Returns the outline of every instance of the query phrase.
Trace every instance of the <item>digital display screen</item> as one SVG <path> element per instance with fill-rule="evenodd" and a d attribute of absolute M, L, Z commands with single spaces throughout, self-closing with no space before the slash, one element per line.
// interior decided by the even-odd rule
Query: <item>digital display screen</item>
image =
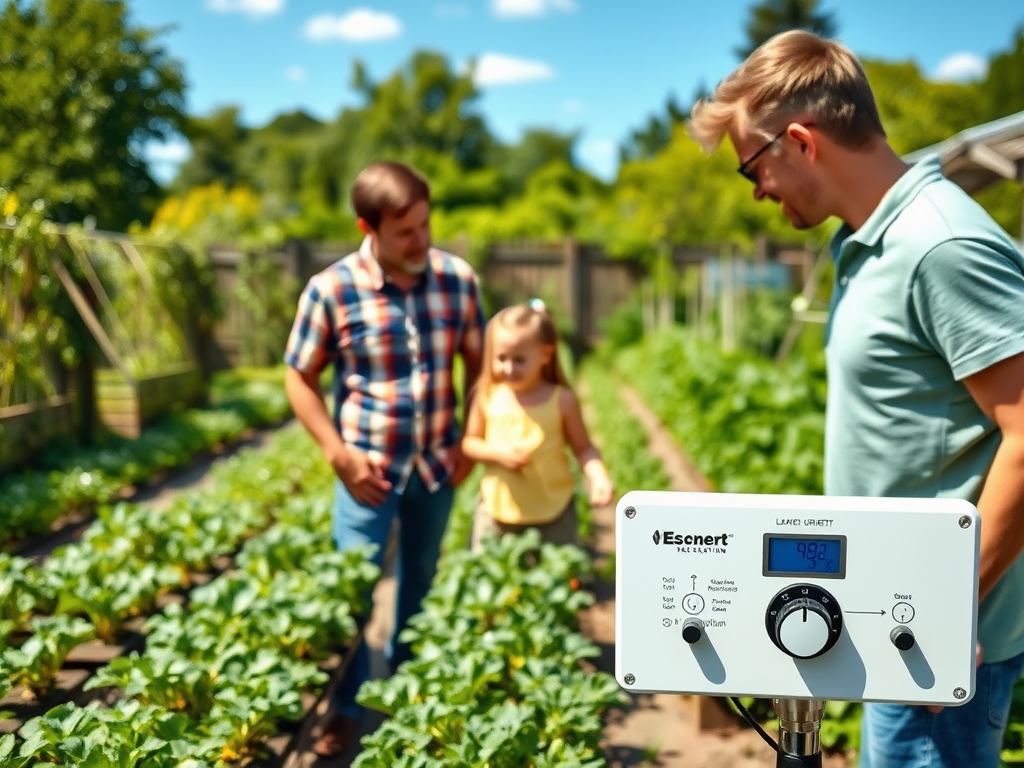
<path fill-rule="evenodd" d="M 842 579 L 845 575 L 845 537 L 779 536 L 766 535 L 766 561 L 765 575 L 784 574 L 788 575 L 797 574 L 816 575 Z"/>

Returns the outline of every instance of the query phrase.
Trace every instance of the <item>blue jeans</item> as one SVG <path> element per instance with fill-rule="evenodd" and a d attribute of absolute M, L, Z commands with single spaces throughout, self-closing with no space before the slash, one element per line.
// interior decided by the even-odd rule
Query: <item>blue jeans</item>
<path fill-rule="evenodd" d="M 931 713 L 925 707 L 894 704 L 864 704 L 860 768 L 998 768 L 1004 731 L 1007 723 L 1013 687 L 1024 668 L 1024 654 L 1005 661 L 983 664 L 977 669 L 976 688 L 972 701 L 962 706 L 944 708 L 940 713 Z"/>
<path fill-rule="evenodd" d="M 368 543 L 378 545 L 374 561 L 381 568 L 391 525 L 397 514 L 399 525 L 396 556 L 396 592 L 394 629 L 385 649 L 385 656 L 392 669 L 411 657 L 409 646 L 398 641 L 398 636 L 412 616 L 419 612 L 436 571 L 440 548 L 454 497 L 454 489 L 446 482 L 433 493 L 428 490 L 418 472 L 414 470 L 403 493 L 391 492 L 379 508 L 363 506 L 353 498 L 341 482 L 337 481 L 333 520 L 335 543 L 340 551 Z M 362 641 L 344 677 L 335 692 L 333 703 L 337 713 L 359 719 L 365 710 L 356 703 L 356 695 L 362 683 L 369 679 L 370 659 L 366 642 Z"/>

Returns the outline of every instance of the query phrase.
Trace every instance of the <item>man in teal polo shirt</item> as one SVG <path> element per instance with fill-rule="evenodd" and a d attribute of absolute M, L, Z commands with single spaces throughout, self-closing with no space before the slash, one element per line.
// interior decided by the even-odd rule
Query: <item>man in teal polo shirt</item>
<path fill-rule="evenodd" d="M 1024 394 L 1024 260 L 1012 242 L 975 201 L 943 176 L 935 158 L 908 167 L 888 145 L 863 68 L 847 48 L 804 31 L 793 31 L 771 38 L 719 85 L 711 99 L 694 107 L 690 133 L 709 151 L 728 135 L 742 162 L 738 171 L 754 184 L 754 198 L 775 200 L 798 230 L 813 227 L 836 215 L 843 223 L 831 242 L 836 276 L 826 343 L 829 383 L 826 425 L 825 490 L 828 495 L 965 498 L 976 504 L 982 517 L 978 671 L 975 697 L 966 705 L 944 709 L 885 704 L 865 704 L 861 768 L 997 768 L 1013 685 L 1024 668 Z"/>

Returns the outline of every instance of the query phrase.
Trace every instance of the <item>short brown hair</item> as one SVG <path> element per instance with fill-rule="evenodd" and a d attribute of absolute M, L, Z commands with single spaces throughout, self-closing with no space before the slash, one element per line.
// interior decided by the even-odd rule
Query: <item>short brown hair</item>
<path fill-rule="evenodd" d="M 385 212 L 392 213 L 400 217 L 413 205 L 422 201 L 430 202 L 430 191 L 428 182 L 421 174 L 409 166 L 398 162 L 380 161 L 368 166 L 358 174 L 353 183 L 351 194 L 352 205 L 357 217 L 365 220 L 372 229 L 377 230 Z"/>
<path fill-rule="evenodd" d="M 692 110 L 690 133 L 708 152 L 714 149 L 733 125 L 741 125 L 769 137 L 783 128 L 786 121 L 801 119 L 813 120 L 820 130 L 841 145 L 853 149 L 862 148 L 876 138 L 885 136 L 873 94 L 862 66 L 852 52 L 840 43 L 803 30 L 793 30 L 774 36 L 754 51 L 741 66 L 719 84 L 710 100 L 700 101 Z"/>

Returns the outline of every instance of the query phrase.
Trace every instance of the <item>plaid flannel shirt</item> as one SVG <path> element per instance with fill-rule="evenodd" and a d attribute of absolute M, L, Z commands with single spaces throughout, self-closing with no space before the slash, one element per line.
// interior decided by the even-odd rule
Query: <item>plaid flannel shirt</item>
<path fill-rule="evenodd" d="M 450 448 L 460 439 L 456 417 L 456 398 L 452 370 L 456 352 L 481 355 L 484 320 L 477 277 L 467 261 L 433 248 L 423 278 L 406 294 L 387 280 L 366 238 L 359 249 L 310 279 L 302 294 L 283 360 L 302 372 L 322 370 L 328 363 L 334 363 L 334 421 L 345 444 L 366 453 L 400 493 L 416 468 L 432 492 L 444 482 L 454 468 Z"/>

